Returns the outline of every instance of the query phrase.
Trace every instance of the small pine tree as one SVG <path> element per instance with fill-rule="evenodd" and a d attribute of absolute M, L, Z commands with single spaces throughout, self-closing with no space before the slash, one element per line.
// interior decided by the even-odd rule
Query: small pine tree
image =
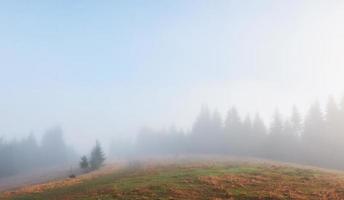
<path fill-rule="evenodd" d="M 80 163 L 79 164 L 81 169 L 86 170 L 89 168 L 89 164 L 88 160 L 86 156 L 82 156 L 81 159 Z"/>
<path fill-rule="evenodd" d="M 97 140 L 95 146 L 92 150 L 89 165 L 90 163 L 90 168 L 93 170 L 99 169 L 103 164 L 105 160 L 105 156 L 101 147 L 100 143 Z"/>

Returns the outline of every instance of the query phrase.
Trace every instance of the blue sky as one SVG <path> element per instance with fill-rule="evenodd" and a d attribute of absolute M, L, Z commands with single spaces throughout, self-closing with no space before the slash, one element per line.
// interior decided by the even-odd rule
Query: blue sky
<path fill-rule="evenodd" d="M 344 82 L 340 76 L 344 62 L 340 53 L 343 49 L 343 4 L 339 1 L 208 1 L 201 0 L 157 1 L 1 1 L 0 6 L 0 128 L 1 135 L 19 137 L 33 131 L 39 136 L 45 129 L 58 124 L 62 125 L 69 139 L 84 144 L 89 144 L 96 138 L 107 140 L 118 137 L 131 137 L 142 126 L 162 128 L 174 125 L 188 129 L 203 103 L 224 114 L 230 106 L 237 105 L 243 114 L 261 112 L 268 122 L 268 117 L 278 106 L 286 115 L 293 104 L 298 104 L 304 111 L 310 102 L 317 98 L 326 99 L 329 94 L 342 95 Z M 85 141 L 77 141 L 82 136 Z"/>

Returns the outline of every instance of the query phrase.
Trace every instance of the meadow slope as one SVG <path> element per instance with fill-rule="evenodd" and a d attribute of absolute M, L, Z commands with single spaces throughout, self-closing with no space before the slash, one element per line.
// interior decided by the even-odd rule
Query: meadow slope
<path fill-rule="evenodd" d="M 0 199 L 27 200 L 82 200 L 138 199 L 344 199 L 344 176 L 342 173 L 326 171 L 283 164 L 255 162 L 221 162 L 209 161 L 167 162 L 143 162 L 139 161 L 130 163 L 123 167 L 119 167 L 114 165 L 106 167 L 99 171 L 92 173 L 80 176 L 75 179 L 66 179 L 35 185 L 27 186 L 16 190 L 4 192 L 0 195 Z"/>

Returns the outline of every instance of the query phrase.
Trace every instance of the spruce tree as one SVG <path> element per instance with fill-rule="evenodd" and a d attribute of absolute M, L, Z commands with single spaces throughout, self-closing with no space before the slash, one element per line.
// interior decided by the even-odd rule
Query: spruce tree
<path fill-rule="evenodd" d="M 291 129 L 293 130 L 291 130 L 294 135 L 301 136 L 303 128 L 302 119 L 302 118 L 296 106 L 293 106 L 291 118 L 290 117 Z"/>
<path fill-rule="evenodd" d="M 86 170 L 89 168 L 89 164 L 88 160 L 86 156 L 82 156 L 81 159 L 80 163 L 79 164 L 81 169 Z"/>
<path fill-rule="evenodd" d="M 99 169 L 103 164 L 105 160 L 105 154 L 104 154 L 101 146 L 99 142 L 97 141 L 96 140 L 96 144 L 94 148 L 92 149 L 91 154 L 90 160 L 89 165 L 90 163 L 90 168 L 93 170 Z"/>

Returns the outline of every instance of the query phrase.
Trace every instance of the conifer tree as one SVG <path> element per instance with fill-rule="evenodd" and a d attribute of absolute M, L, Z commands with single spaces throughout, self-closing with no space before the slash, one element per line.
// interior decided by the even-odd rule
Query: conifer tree
<path fill-rule="evenodd" d="M 86 170 L 89 168 L 89 164 L 88 160 L 86 156 L 82 156 L 81 159 L 80 163 L 79 164 L 81 169 Z"/>
<path fill-rule="evenodd" d="M 97 141 L 96 140 L 96 144 L 92 150 L 91 153 L 90 162 L 89 160 L 90 168 L 93 170 L 99 169 L 103 164 L 105 160 L 105 154 L 104 154 L 101 146 L 99 142 Z"/>

